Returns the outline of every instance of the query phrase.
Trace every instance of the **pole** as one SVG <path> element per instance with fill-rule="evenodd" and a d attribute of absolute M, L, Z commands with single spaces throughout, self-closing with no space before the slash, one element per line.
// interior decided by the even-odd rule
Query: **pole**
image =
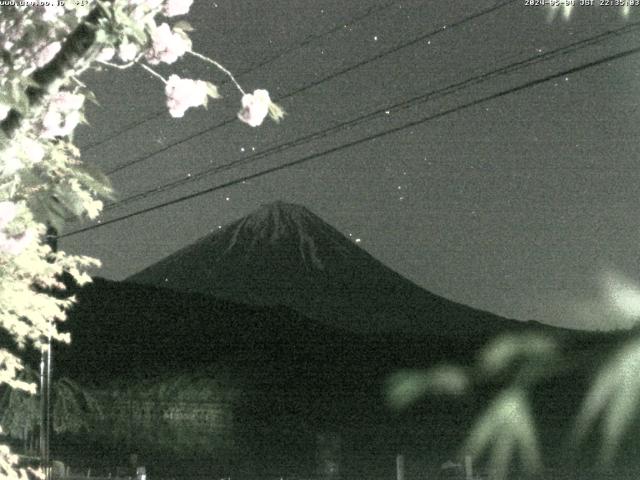
<path fill-rule="evenodd" d="M 42 338 L 40 369 L 40 421 L 39 444 L 41 467 L 46 475 L 47 467 L 46 459 L 47 453 L 47 445 L 46 447 L 47 439 L 46 431 L 47 419 L 47 409 L 46 402 L 47 398 L 46 391 L 47 385 L 45 371 L 46 373 L 46 365 L 45 367 L 47 356 L 45 350 L 44 338 Z"/>
<path fill-rule="evenodd" d="M 399 453 L 396 457 L 396 474 L 397 480 L 405 480 L 405 460 L 404 455 L 400 454 Z"/>
<path fill-rule="evenodd" d="M 43 337 L 43 345 L 41 349 L 40 376 L 40 406 L 41 410 L 40 427 L 40 452 L 41 466 L 45 474 L 45 479 L 50 480 L 49 456 L 50 426 L 50 383 L 51 371 L 50 367 L 51 357 L 51 342 L 50 336 L 45 339 Z"/>
<path fill-rule="evenodd" d="M 41 466 L 45 474 L 45 480 L 51 480 L 50 455 L 51 404 L 52 351 L 51 330 L 42 339 L 40 371 L 40 405 L 41 409 L 40 430 L 40 450 Z M 57 231 L 54 227 L 49 225 L 46 232 L 45 241 L 50 247 L 53 253 L 57 251 Z M 49 324 L 50 330 L 53 325 Z"/>
<path fill-rule="evenodd" d="M 52 372 L 52 349 L 51 334 L 49 333 L 47 340 L 47 352 L 46 373 L 45 371 L 47 388 L 46 389 L 46 423 L 45 427 L 46 441 L 46 451 L 45 460 L 47 467 L 46 476 L 46 480 L 50 480 L 51 476 L 50 447 L 51 425 L 51 394 Z"/>

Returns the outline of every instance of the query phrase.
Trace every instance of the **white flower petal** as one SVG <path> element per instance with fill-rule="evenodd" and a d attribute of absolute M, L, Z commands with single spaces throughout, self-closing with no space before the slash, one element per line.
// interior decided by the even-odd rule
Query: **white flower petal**
<path fill-rule="evenodd" d="M 191 47 L 190 39 L 183 33 L 173 32 L 167 23 L 162 23 L 151 33 L 152 46 L 145 57 L 149 63 L 155 65 L 163 62 L 168 64 L 172 64 L 179 58 L 183 56 Z"/>
<path fill-rule="evenodd" d="M 184 79 L 175 74 L 170 76 L 165 87 L 165 92 L 167 99 L 167 106 L 171 115 L 175 118 L 181 118 L 188 108 L 201 106 L 206 104 L 208 88 L 206 82 L 200 80 Z"/>
<path fill-rule="evenodd" d="M 194 0 L 167 0 L 164 6 L 163 10 L 163 14 L 168 17 L 183 15 L 187 14 Z"/>
<path fill-rule="evenodd" d="M 253 127 L 260 126 L 268 114 L 271 101 L 268 91 L 259 89 L 252 94 L 245 94 L 242 98 L 242 109 L 238 114 L 238 118 L 245 123 Z"/>

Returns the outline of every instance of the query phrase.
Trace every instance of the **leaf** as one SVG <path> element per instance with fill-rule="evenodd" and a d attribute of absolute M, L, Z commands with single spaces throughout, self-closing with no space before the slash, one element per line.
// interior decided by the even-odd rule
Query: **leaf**
<path fill-rule="evenodd" d="M 633 319 L 637 318 L 640 314 L 640 289 L 634 282 L 618 273 L 610 272 L 604 277 L 603 282 L 607 297 L 612 306 L 626 317 Z"/>
<path fill-rule="evenodd" d="M 221 97 L 217 86 L 211 82 L 205 81 L 207 90 L 207 95 L 212 98 L 217 99 Z"/>
<path fill-rule="evenodd" d="M 13 107 L 22 114 L 26 116 L 29 112 L 30 107 L 29 100 L 27 95 L 20 85 L 16 85 L 14 82 L 13 87 L 14 87 L 12 92 L 13 102 Z"/>
<path fill-rule="evenodd" d="M 285 112 L 279 105 L 273 102 L 272 101 L 269 105 L 269 115 L 277 124 L 284 117 L 286 113 Z"/>
<path fill-rule="evenodd" d="M 78 178 L 82 185 L 91 190 L 101 197 L 111 200 L 114 200 L 113 190 L 110 179 L 97 167 L 91 164 L 83 164 L 83 165 L 76 167 Z"/>
<path fill-rule="evenodd" d="M 136 43 L 142 46 L 146 44 L 148 40 L 147 34 L 143 28 L 139 28 L 135 23 L 128 24 L 127 33 L 131 34 Z"/>
<path fill-rule="evenodd" d="M 623 438 L 636 414 L 640 397 L 640 338 L 636 338 L 620 348 L 599 372 L 589 392 L 577 417 L 575 430 L 578 442 L 584 440 L 588 433 L 592 429 L 598 418 L 602 416 L 602 440 L 601 461 L 605 463 L 611 462 Z"/>
<path fill-rule="evenodd" d="M 67 220 L 68 215 L 65 211 L 58 207 L 52 205 L 49 203 L 45 205 L 45 218 L 58 232 L 62 232 L 64 227 Z"/>
<path fill-rule="evenodd" d="M 188 22 L 183 20 L 176 22 L 173 27 L 173 30 L 181 30 L 185 32 L 190 32 L 195 31 L 195 30 L 192 25 Z"/>
<path fill-rule="evenodd" d="M 555 357 L 558 351 L 558 347 L 555 341 L 550 337 L 537 333 L 524 333 L 522 334 L 507 334 L 500 336 L 491 342 L 482 350 L 479 360 L 479 368 L 485 373 L 491 376 L 499 375 L 511 367 L 518 361 L 539 365 L 541 361 L 547 361 Z"/>
<path fill-rule="evenodd" d="M 92 90 L 85 89 L 83 92 L 84 95 L 86 100 L 89 101 L 95 105 L 100 106 L 101 106 L 94 92 L 90 91 Z"/>
<path fill-rule="evenodd" d="M 474 426 L 463 450 L 477 460 L 485 451 L 490 450 L 489 457 L 492 479 L 503 480 L 508 478 L 510 466 L 519 454 L 522 466 L 530 473 L 536 473 L 542 466 L 535 425 L 530 410 L 525 391 L 519 388 L 509 388 L 502 392 L 490 405 Z"/>
<path fill-rule="evenodd" d="M 426 371 L 420 370 L 404 370 L 394 373 L 388 380 L 386 388 L 387 401 L 393 408 L 404 409 L 428 394 L 439 394 L 460 395 L 466 392 L 470 383 L 465 370 L 461 368 L 447 365 L 442 365 Z"/>

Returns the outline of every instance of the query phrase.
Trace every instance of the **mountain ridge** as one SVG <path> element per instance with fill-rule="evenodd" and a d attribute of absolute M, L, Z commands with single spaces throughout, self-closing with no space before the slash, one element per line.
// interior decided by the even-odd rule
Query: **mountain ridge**
<path fill-rule="evenodd" d="M 196 292 L 247 304 L 267 306 L 279 305 L 288 306 L 310 318 L 356 332 L 369 334 L 394 332 L 420 335 L 431 334 L 460 336 L 492 333 L 521 327 L 523 323 L 460 304 L 423 289 L 380 262 L 304 206 L 278 201 L 263 206 L 246 216 L 198 240 L 128 278 L 129 282 L 165 287 L 181 291 Z"/>

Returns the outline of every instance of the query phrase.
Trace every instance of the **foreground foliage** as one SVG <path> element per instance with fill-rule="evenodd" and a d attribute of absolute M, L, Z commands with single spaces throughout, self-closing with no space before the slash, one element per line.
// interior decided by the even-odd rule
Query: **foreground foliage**
<path fill-rule="evenodd" d="M 72 143 L 73 130 L 84 120 L 83 111 L 87 101 L 95 101 L 93 94 L 79 78 L 88 69 L 110 70 L 141 66 L 164 83 L 168 112 L 175 117 L 182 117 L 187 109 L 207 105 L 208 99 L 219 97 L 217 88 L 210 82 L 171 75 L 167 80 L 151 67 L 161 63 L 173 64 L 186 53 L 214 64 L 228 74 L 242 95 L 239 119 L 251 126 L 259 126 L 267 115 L 278 121 L 284 112 L 273 103 L 265 90 L 246 93 L 229 72 L 213 60 L 192 50 L 188 23 L 174 18 L 188 13 L 192 0 L 114 0 L 90 2 L 66 2 L 62 5 L 3 5 L 0 23 L 0 326 L 10 335 L 12 344 L 0 349 L 0 383 L 28 393 L 35 393 L 35 385 L 20 375 L 26 368 L 18 354 L 27 345 L 46 351 L 52 340 L 66 342 L 69 338 L 57 330 L 75 299 L 65 295 L 61 277 L 64 271 L 81 284 L 90 281 L 87 270 L 100 264 L 96 259 L 67 254 L 52 248 L 54 237 L 70 218 L 96 219 L 102 208 L 102 201 L 112 195 L 108 179 L 82 164 L 79 151 Z M 0 477 L 11 479 L 25 479 L 28 471 L 16 467 L 16 459 L 4 446 L 0 451 Z M 65 391 L 74 390 L 70 383 Z"/>

